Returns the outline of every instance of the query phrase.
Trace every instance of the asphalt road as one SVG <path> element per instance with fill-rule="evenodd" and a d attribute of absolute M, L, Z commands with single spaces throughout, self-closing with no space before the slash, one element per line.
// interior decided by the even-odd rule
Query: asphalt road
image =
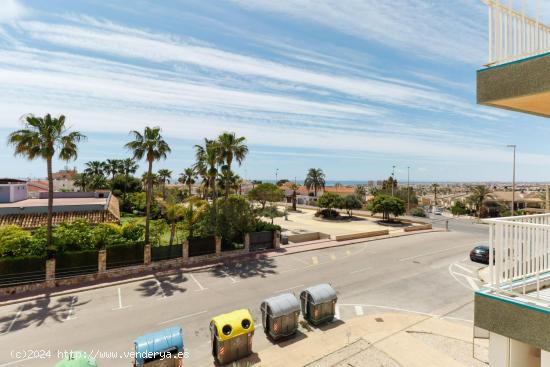
<path fill-rule="evenodd" d="M 338 316 L 344 321 L 363 314 L 385 312 L 417 312 L 443 316 L 453 321 L 470 323 L 473 317 L 473 290 L 480 286 L 475 273 L 479 265 L 471 263 L 466 255 L 473 245 L 487 239 L 485 234 L 466 230 L 459 231 L 420 234 L 272 258 L 264 258 L 244 263 L 230 263 L 211 269 L 190 273 L 167 275 L 120 285 L 6 306 L 0 309 L 0 366 L 53 366 L 58 359 L 58 351 L 77 350 L 95 353 L 100 367 L 130 365 L 130 359 L 122 353 L 131 351 L 134 338 L 145 333 L 176 325 L 183 327 L 185 346 L 190 355 L 187 365 L 212 366 L 208 326 L 211 317 L 240 308 L 250 308 L 257 323 L 261 325 L 259 306 L 264 298 L 288 291 L 299 295 L 300 289 L 322 282 L 330 282 L 339 294 Z M 259 327 L 254 337 L 254 350 L 258 351 L 271 345 Z M 29 351 L 49 351 L 52 357 L 27 359 Z"/>

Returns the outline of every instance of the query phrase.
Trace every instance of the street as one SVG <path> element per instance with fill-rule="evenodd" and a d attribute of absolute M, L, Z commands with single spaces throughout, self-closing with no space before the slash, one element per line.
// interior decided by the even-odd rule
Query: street
<path fill-rule="evenodd" d="M 0 366 L 52 366 L 58 359 L 58 351 L 82 350 L 97 356 L 99 366 L 117 366 L 129 364 L 128 352 L 133 350 L 133 341 L 137 336 L 171 326 L 183 327 L 185 348 L 189 353 L 188 365 L 210 366 L 214 363 L 210 351 L 209 320 L 215 315 L 241 308 L 251 309 L 257 328 L 253 343 L 254 350 L 259 351 L 271 345 L 262 330 L 259 307 L 262 299 L 284 292 L 293 292 L 297 297 L 302 289 L 321 282 L 331 283 L 338 293 L 338 317 L 344 321 L 357 316 L 380 311 L 431 314 L 461 323 L 471 323 L 473 315 L 472 292 L 480 286 L 476 270 L 482 266 L 469 262 L 468 252 L 476 244 L 487 240 L 487 236 L 478 225 L 456 222 L 454 231 L 417 234 L 291 255 L 228 263 L 223 266 L 187 273 L 167 274 L 133 282 L 6 306 L 0 309 Z M 51 351 L 51 358 L 32 358 L 28 351 Z"/>

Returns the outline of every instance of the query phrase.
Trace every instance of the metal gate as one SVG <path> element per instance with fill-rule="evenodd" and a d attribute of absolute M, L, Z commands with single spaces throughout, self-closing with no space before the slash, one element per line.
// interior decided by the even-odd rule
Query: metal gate
<path fill-rule="evenodd" d="M 256 251 L 268 249 L 273 247 L 273 240 L 274 232 L 270 231 L 264 231 L 260 232 L 254 232 L 250 233 L 250 251 Z"/>

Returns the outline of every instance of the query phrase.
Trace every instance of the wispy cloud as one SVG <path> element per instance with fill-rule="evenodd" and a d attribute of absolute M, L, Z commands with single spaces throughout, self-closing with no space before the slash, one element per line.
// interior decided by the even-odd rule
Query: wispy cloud
<path fill-rule="evenodd" d="M 22 18 L 28 14 L 28 9 L 21 4 L 21 3 L 16 0 L 3 0 L 1 5 L 0 14 L 0 23 L 12 23 Z"/>

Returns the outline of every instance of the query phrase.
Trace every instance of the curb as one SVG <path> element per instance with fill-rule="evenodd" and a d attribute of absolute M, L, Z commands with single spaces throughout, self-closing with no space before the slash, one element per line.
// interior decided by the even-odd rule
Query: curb
<path fill-rule="evenodd" d="M 183 267 L 164 271 L 160 271 L 156 273 L 116 281 L 108 282 L 81 287 L 71 288 L 50 293 L 44 292 L 33 296 L 0 302 L 0 307 L 38 300 L 47 297 L 55 297 L 115 286 L 137 282 L 154 278 L 159 275 L 169 275 L 179 270 L 185 270 L 190 273 L 200 270 L 209 269 L 224 263 L 222 260 L 217 262 L 189 268 Z M 278 251 L 268 251 L 245 254 L 228 259 L 230 261 L 236 260 L 263 254 L 268 257 L 276 257 L 326 249 L 330 248 L 341 247 L 361 243 L 378 241 L 388 239 L 428 233 L 437 232 L 446 232 L 445 229 L 436 229 L 416 231 L 409 233 L 404 232 L 399 234 L 391 234 L 382 236 L 352 240 L 352 242 L 344 241 L 329 246 L 317 248 L 300 249 L 292 252 Z"/>

